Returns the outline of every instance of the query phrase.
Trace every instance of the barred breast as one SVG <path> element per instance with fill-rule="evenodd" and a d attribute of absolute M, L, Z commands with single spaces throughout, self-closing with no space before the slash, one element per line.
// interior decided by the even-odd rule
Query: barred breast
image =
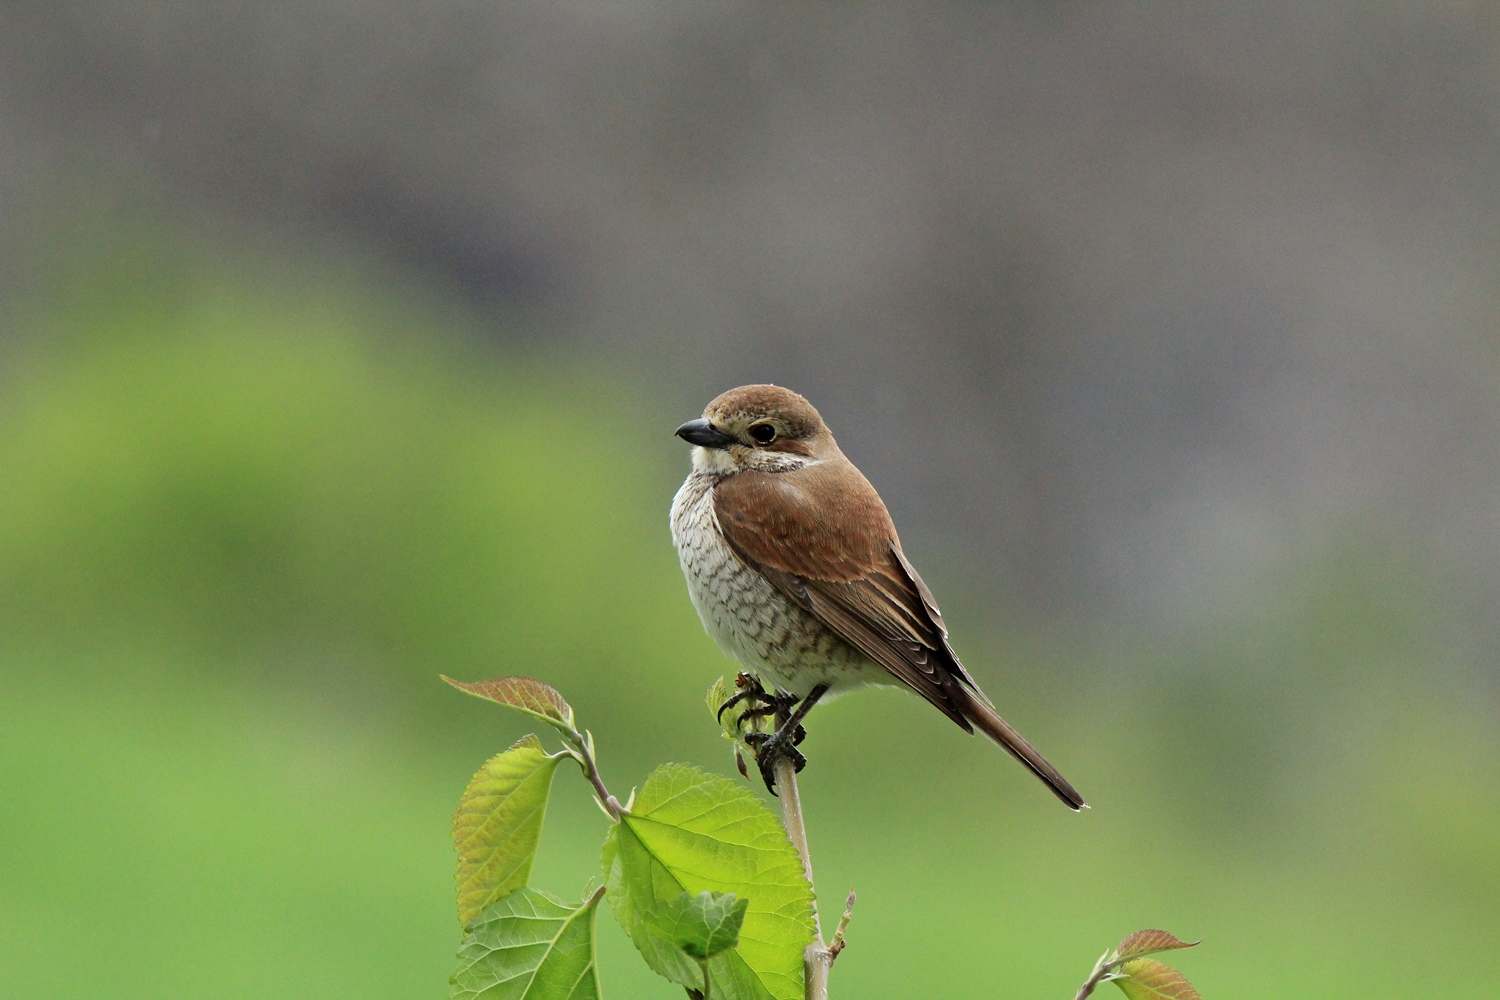
<path fill-rule="evenodd" d="M 692 601 L 708 634 L 730 655 L 765 683 L 802 698 L 818 683 L 828 683 L 832 692 L 889 680 L 889 673 L 840 638 L 823 623 L 782 595 L 760 574 L 741 561 L 724 539 L 713 508 L 712 490 L 717 476 L 695 473 L 689 476 L 674 498 L 671 511 L 672 534 Z"/>

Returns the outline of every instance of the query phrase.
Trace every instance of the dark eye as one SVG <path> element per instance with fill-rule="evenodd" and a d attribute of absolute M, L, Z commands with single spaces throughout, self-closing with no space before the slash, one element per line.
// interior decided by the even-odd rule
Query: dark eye
<path fill-rule="evenodd" d="M 761 445 L 766 445 L 772 442 L 778 434 L 772 425 L 766 423 L 754 424 L 749 428 L 748 432 L 754 441 Z"/>

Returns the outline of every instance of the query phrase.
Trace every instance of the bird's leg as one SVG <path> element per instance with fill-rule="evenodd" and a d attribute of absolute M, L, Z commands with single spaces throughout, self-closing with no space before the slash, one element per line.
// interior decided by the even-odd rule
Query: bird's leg
<path fill-rule="evenodd" d="M 793 746 L 800 745 L 807 733 L 801 723 L 810 710 L 829 689 L 829 685 L 825 683 L 815 686 L 797 706 L 794 712 L 778 727 L 777 734 L 789 737 Z"/>
<path fill-rule="evenodd" d="M 734 734 L 741 737 L 747 722 L 757 722 L 761 719 L 783 714 L 796 703 L 792 696 L 779 693 L 767 693 L 757 677 L 746 672 L 739 672 L 735 682 L 739 691 L 719 706 L 716 715 L 721 724 L 724 713 L 738 705 L 748 702 L 752 705 L 735 719 Z M 735 747 L 735 763 L 742 776 L 748 777 L 746 765 L 738 746 Z"/>
<path fill-rule="evenodd" d="M 755 750 L 759 769 L 768 791 L 775 795 L 774 767 L 778 757 L 786 757 L 794 763 L 796 772 L 800 772 L 806 763 L 806 758 L 796 747 L 806 735 L 801 722 L 810 710 L 827 691 L 827 683 L 815 686 L 788 715 L 784 709 L 777 713 L 779 724 L 775 732 L 768 734 L 753 733 L 746 736 L 745 741 Z"/>

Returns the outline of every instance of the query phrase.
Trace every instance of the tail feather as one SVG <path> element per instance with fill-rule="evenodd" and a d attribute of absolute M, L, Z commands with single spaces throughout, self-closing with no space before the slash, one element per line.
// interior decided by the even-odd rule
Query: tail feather
<path fill-rule="evenodd" d="M 1071 784 L 1018 732 L 1000 717 L 982 696 L 978 696 L 961 684 L 955 684 L 949 692 L 959 704 L 963 715 L 984 734 L 1019 760 L 1049 787 L 1058 798 L 1075 811 L 1087 808 L 1087 803 Z"/>

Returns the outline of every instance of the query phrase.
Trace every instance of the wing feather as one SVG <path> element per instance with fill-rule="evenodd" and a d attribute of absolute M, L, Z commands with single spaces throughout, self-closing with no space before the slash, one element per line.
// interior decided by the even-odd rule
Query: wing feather
<path fill-rule="evenodd" d="M 763 575 L 782 593 L 922 696 L 971 733 L 973 728 L 949 688 L 956 681 L 973 684 L 948 645 L 946 632 L 928 590 L 902 556 L 894 527 L 876 492 L 852 466 L 821 463 L 787 473 L 744 472 L 727 478 L 714 489 L 715 512 L 725 539 L 740 558 Z"/>
<path fill-rule="evenodd" d="M 714 488 L 715 513 L 726 541 L 741 560 L 761 573 L 777 590 L 919 694 L 969 733 L 977 727 L 1031 770 L 1074 810 L 1084 807 L 1083 797 L 1017 732 L 1002 719 L 957 658 L 948 641 L 948 632 L 930 590 L 903 554 L 893 525 L 875 490 L 851 464 L 828 461 L 783 473 L 743 472 L 727 477 Z"/>

